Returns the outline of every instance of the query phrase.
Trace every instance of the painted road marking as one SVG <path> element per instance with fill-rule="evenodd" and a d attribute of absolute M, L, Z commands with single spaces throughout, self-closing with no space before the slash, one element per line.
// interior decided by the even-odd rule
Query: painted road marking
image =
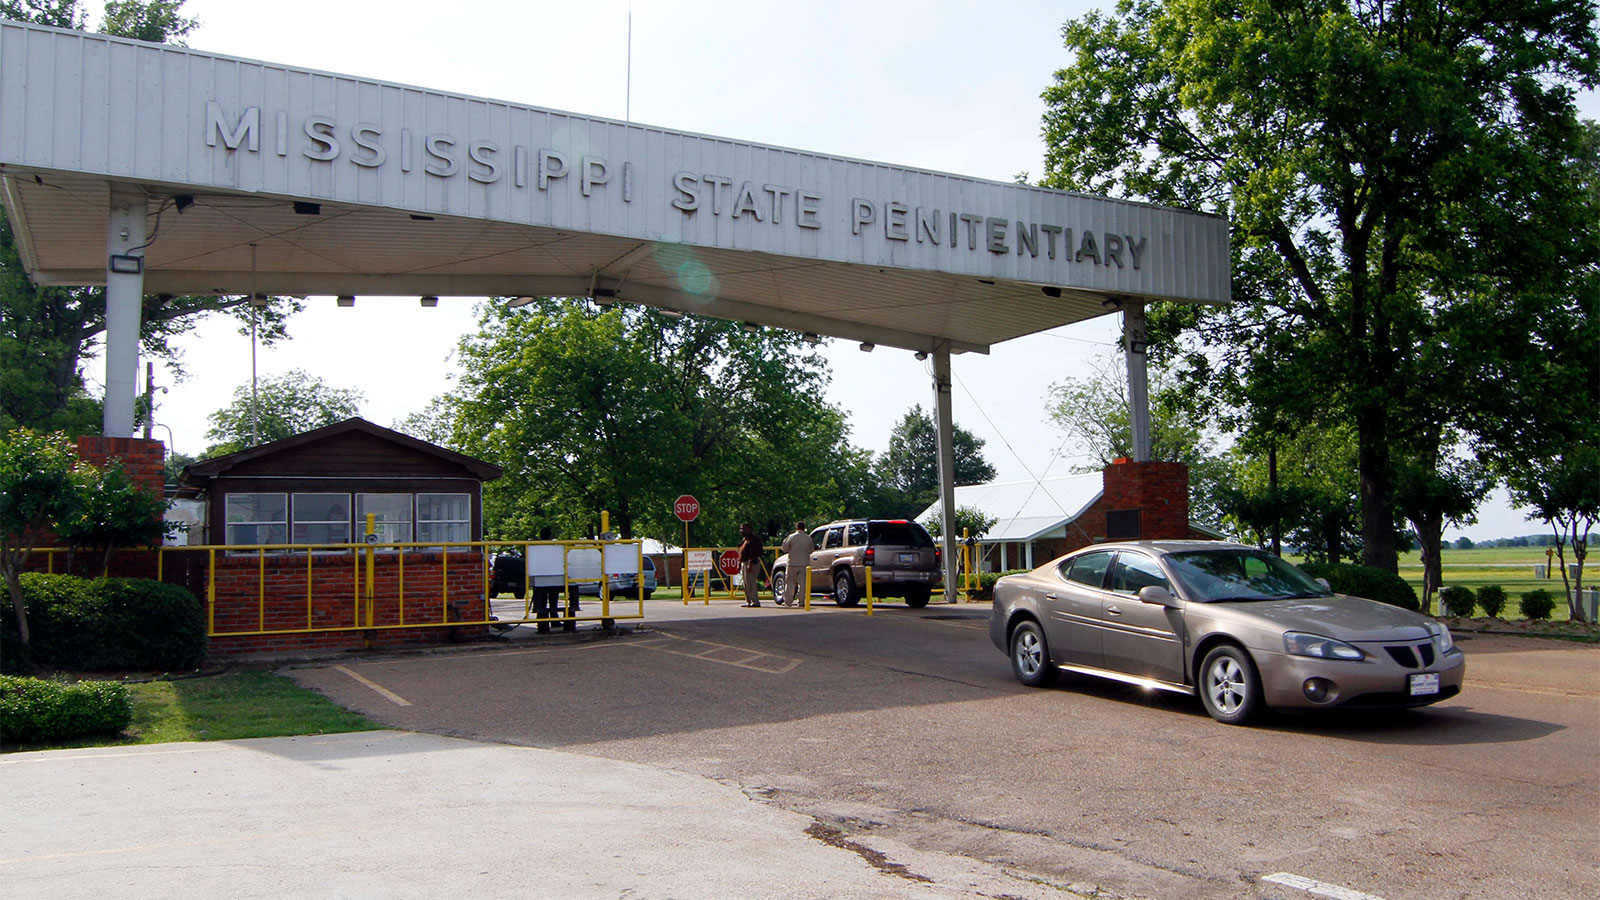
<path fill-rule="evenodd" d="M 343 666 L 334 666 L 333 668 L 362 684 L 399 706 L 412 706 L 411 702 L 403 698 L 386 688 Z"/>
<path fill-rule="evenodd" d="M 1297 889 L 1332 900 L 1384 900 L 1375 895 L 1340 886 L 1326 883 L 1290 873 L 1276 873 L 1262 877 L 1261 881 Z"/>
<path fill-rule="evenodd" d="M 662 637 L 644 641 L 634 641 L 622 646 L 639 647 L 669 654 L 774 674 L 785 674 L 796 668 L 803 660 L 753 650 L 746 648 L 700 640 L 680 638 L 662 633 Z M 675 642 L 684 648 L 678 650 L 667 645 Z"/>

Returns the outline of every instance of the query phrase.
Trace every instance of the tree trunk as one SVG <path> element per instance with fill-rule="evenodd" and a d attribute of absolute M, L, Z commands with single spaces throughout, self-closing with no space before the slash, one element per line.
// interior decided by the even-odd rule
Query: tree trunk
<path fill-rule="evenodd" d="M 1442 514 L 1426 514 L 1421 521 L 1413 520 L 1413 524 L 1416 530 L 1424 572 L 1424 587 L 1422 601 L 1422 610 L 1425 614 L 1431 610 L 1434 595 L 1442 586 Z M 1444 611 L 1441 603 L 1440 614 Z"/>
<path fill-rule="evenodd" d="M 1390 451 L 1386 442 L 1388 411 L 1381 404 L 1368 402 L 1359 408 L 1356 416 L 1362 523 L 1362 563 L 1393 573 L 1398 573 L 1398 553 L 1395 535 L 1395 521 Z"/>
<path fill-rule="evenodd" d="M 27 619 L 26 608 L 20 586 L 20 578 L 21 562 L 5 568 L 4 578 L 11 596 L 20 637 L 21 643 L 27 646 L 30 642 L 30 631 Z"/>
<path fill-rule="evenodd" d="M 1278 494 L 1278 469 L 1276 447 L 1274 442 L 1268 447 L 1269 481 L 1269 495 L 1272 499 L 1273 519 L 1271 529 L 1271 552 L 1276 556 L 1281 556 L 1281 528 L 1282 512 Z"/>

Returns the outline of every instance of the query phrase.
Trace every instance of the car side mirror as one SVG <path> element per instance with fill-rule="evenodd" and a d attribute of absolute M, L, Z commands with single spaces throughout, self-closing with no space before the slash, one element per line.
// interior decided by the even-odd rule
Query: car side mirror
<path fill-rule="evenodd" d="M 1319 577 L 1314 580 L 1324 589 L 1331 591 L 1331 583 L 1325 578 Z"/>
<path fill-rule="evenodd" d="M 1148 585 L 1138 590 L 1138 599 L 1142 602 L 1172 608 L 1178 605 L 1177 597 L 1166 587 L 1158 585 Z"/>

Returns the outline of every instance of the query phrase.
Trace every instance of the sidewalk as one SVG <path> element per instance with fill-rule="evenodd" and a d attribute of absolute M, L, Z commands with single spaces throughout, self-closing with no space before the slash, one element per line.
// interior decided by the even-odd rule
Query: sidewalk
<path fill-rule="evenodd" d="M 672 898 L 676 900 L 747 898 L 942 900 L 973 896 L 1075 896 L 959 858 L 892 848 L 899 867 L 861 848 L 830 846 L 826 830 L 809 819 L 753 800 L 735 788 L 691 775 L 574 754 L 393 731 L 354 734 L 21 753 L 0 757 L 0 876 L 7 896 L 37 899 L 86 897 L 209 900 L 216 898 Z"/>

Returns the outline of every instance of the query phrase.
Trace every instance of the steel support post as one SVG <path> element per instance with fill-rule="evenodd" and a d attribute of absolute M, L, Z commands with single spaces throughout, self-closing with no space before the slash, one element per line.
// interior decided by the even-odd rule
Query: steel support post
<path fill-rule="evenodd" d="M 951 360 L 949 342 L 942 342 L 934 349 L 933 360 L 940 506 L 943 549 L 943 573 L 947 602 L 956 602 L 959 597 L 957 574 L 958 565 L 954 497 L 955 466 L 953 440 Z"/>
<path fill-rule="evenodd" d="M 1127 298 L 1124 302 L 1124 347 L 1126 360 L 1133 457 L 1134 462 L 1149 462 L 1151 458 L 1151 447 L 1146 348 L 1147 338 L 1145 302 L 1141 299 Z"/>
<path fill-rule="evenodd" d="M 106 376 L 102 434 L 108 437 L 130 437 L 134 431 L 136 386 L 143 284 L 143 257 L 141 248 L 146 244 L 147 198 L 142 190 L 113 185 L 111 189 L 107 244 L 108 252 L 105 293 L 106 315 Z"/>

